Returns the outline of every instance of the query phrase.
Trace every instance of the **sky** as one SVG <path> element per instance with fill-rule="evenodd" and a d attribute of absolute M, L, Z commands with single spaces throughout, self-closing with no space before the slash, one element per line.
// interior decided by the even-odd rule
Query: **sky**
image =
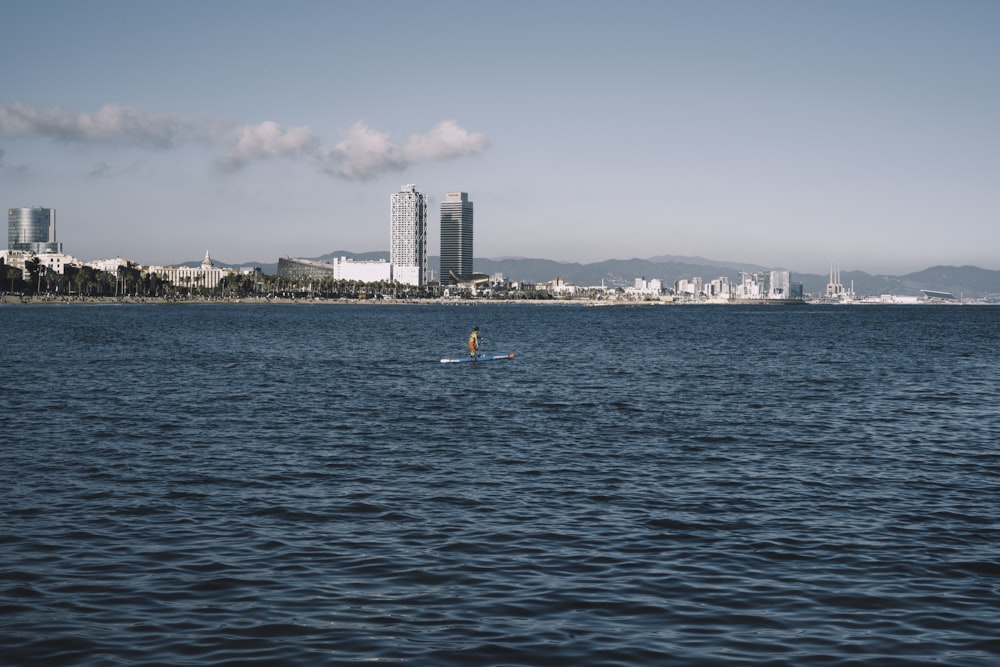
<path fill-rule="evenodd" d="M 438 207 L 447 192 L 466 191 L 475 206 L 475 257 L 541 257 L 569 263 L 685 255 L 824 275 L 835 262 L 842 270 L 897 275 L 938 265 L 972 265 L 1000 271 L 1000 4 L 993 0 L 788 0 L 395 2 L 278 1 L 0 0 L 4 49 L 0 61 L 0 199 L 9 207 L 54 207 L 63 251 L 85 261 L 122 256 L 143 264 L 174 264 L 210 256 L 227 263 L 276 262 L 280 256 L 315 257 L 337 250 L 388 251 L 390 195 L 411 182 L 430 199 L 429 254 L 439 253 Z"/>

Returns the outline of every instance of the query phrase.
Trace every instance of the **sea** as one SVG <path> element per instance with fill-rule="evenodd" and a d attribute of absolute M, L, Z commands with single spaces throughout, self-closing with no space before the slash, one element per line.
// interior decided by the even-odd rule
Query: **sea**
<path fill-rule="evenodd" d="M 537 665 L 994 666 L 1000 663 L 1000 306 L 648 306 L 470 304 L 208 304 L 2 305 L 0 314 L 0 665 Z M 516 355 L 512 360 L 444 365 L 440 359 L 463 356 L 473 326 L 480 326 L 484 353 Z"/>

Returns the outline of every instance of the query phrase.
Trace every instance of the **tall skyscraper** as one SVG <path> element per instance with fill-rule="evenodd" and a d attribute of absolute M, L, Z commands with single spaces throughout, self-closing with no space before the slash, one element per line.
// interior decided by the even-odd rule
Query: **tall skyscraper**
<path fill-rule="evenodd" d="M 8 250 L 35 253 L 62 253 L 62 244 L 56 241 L 56 222 L 55 209 L 37 207 L 9 209 L 8 220 Z"/>
<path fill-rule="evenodd" d="M 473 202 L 469 201 L 467 192 L 453 192 L 447 194 L 441 205 L 440 224 L 440 284 L 454 284 L 473 275 Z"/>
<path fill-rule="evenodd" d="M 427 278 L 427 197 L 417 191 L 413 183 L 402 186 L 401 191 L 391 195 L 390 261 L 394 279 L 401 283 L 415 285 L 425 285 Z"/>

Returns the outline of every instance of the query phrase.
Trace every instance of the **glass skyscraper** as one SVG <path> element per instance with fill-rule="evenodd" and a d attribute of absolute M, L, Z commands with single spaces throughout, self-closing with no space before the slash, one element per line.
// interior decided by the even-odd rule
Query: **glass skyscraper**
<path fill-rule="evenodd" d="M 427 280 L 427 197 L 417 191 L 413 183 L 402 186 L 401 192 L 391 194 L 390 264 L 392 265 L 393 279 L 401 283 L 415 285 L 424 285 Z"/>
<path fill-rule="evenodd" d="M 61 243 L 56 242 L 56 224 L 55 209 L 36 207 L 29 208 L 13 208 L 8 211 L 8 250 L 39 254 L 44 253 L 62 253 Z"/>
<path fill-rule="evenodd" d="M 473 273 L 473 202 L 469 201 L 467 192 L 455 192 L 447 194 L 441 205 L 440 224 L 440 284 L 453 284 L 469 278 Z"/>

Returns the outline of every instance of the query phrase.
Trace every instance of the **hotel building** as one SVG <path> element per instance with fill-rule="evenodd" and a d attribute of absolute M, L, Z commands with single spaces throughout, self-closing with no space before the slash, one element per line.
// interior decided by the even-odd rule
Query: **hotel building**
<path fill-rule="evenodd" d="M 403 284 L 424 285 L 427 280 L 427 197 L 417 191 L 413 183 L 402 186 L 401 191 L 391 195 L 390 257 L 393 279 Z"/>
<path fill-rule="evenodd" d="M 62 244 L 56 241 L 56 222 L 55 209 L 37 207 L 9 209 L 8 218 L 8 251 L 38 254 L 47 253 L 62 254 Z"/>
<path fill-rule="evenodd" d="M 225 269 L 215 266 L 207 250 L 200 267 L 172 266 L 149 266 L 146 273 L 155 274 L 161 280 L 176 286 L 191 288 L 215 289 L 219 286 L 223 277 L 235 273 L 230 269 Z"/>
<path fill-rule="evenodd" d="M 457 284 L 473 274 L 473 219 L 474 207 L 466 192 L 453 192 L 447 194 L 440 207 L 440 284 Z"/>
<path fill-rule="evenodd" d="M 66 265 L 80 263 L 74 257 L 63 254 L 62 243 L 56 241 L 55 209 L 36 207 L 8 208 L 8 248 L 0 251 L 0 264 L 19 269 L 27 276 L 27 261 L 34 259 L 50 273 L 64 274 Z"/>

